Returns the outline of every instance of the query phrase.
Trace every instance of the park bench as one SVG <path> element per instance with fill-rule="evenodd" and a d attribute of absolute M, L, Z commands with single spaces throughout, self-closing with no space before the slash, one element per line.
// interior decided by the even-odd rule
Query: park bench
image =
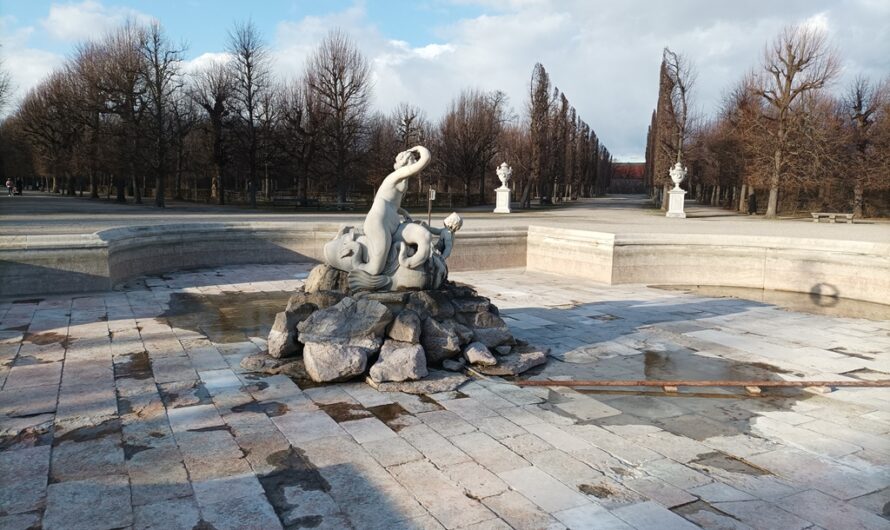
<path fill-rule="evenodd" d="M 848 213 L 835 213 L 815 212 L 811 212 L 811 216 L 813 217 L 813 221 L 818 223 L 822 219 L 828 219 L 830 223 L 835 223 L 837 218 L 840 218 L 846 220 L 846 222 L 852 224 L 853 220 L 854 214 Z"/>

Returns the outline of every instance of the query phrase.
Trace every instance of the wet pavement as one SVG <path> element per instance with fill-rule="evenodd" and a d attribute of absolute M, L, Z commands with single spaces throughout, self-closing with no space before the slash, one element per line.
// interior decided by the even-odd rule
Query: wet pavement
<path fill-rule="evenodd" d="M 651 388 L 572 389 L 558 385 L 561 379 L 873 380 L 890 378 L 890 322 L 880 308 L 835 304 L 830 315 L 807 310 L 806 302 L 768 293 L 687 292 L 638 286 L 611 286 L 518 270 L 459 273 L 453 279 L 470 283 L 496 303 L 516 336 L 552 349 L 550 363 L 522 377 L 554 381 L 551 387 L 519 387 L 501 378 L 474 379 L 456 392 L 421 396 L 377 392 L 361 382 L 303 388 L 286 377 L 242 373 L 240 358 L 262 350 L 272 320 L 308 271 L 308 266 L 246 266 L 183 272 L 135 280 L 110 293 L 0 302 L 0 528 L 522 528 L 890 528 L 890 398 L 886 389 L 842 388 L 826 394 L 797 389 L 767 389 L 757 398 L 731 388 L 683 388 L 672 396 Z"/>

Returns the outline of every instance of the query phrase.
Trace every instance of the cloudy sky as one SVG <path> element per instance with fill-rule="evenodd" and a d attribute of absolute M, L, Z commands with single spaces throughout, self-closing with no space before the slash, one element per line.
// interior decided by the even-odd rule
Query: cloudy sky
<path fill-rule="evenodd" d="M 765 43 L 787 24 L 806 23 L 826 29 L 843 58 L 845 67 L 836 89 L 858 73 L 876 79 L 890 74 L 890 0 L 799 0 L 765 1 L 543 0 L 285 1 L 263 0 L 245 1 L 180 0 L 175 2 L 139 0 L 88 0 L 81 2 L 50 2 L 38 0 L 0 0 L 0 53 L 20 95 L 62 62 L 78 41 L 98 37 L 128 17 L 144 20 L 158 19 L 173 38 L 187 42 L 188 69 L 204 64 L 224 51 L 227 31 L 235 21 L 253 19 L 273 51 L 275 73 L 284 78 L 298 77 L 307 56 L 332 26 L 346 29 L 373 63 L 376 107 L 387 112 L 402 100 L 420 105 L 433 120 L 443 113 L 449 101 L 463 88 L 500 89 L 508 94 L 515 113 L 522 115 L 532 66 L 543 62 L 553 80 L 618 160 L 641 160 L 650 115 L 656 99 L 658 67 L 662 48 L 668 46 L 693 58 L 698 74 L 694 95 L 695 105 L 703 115 L 715 111 L 725 90 L 748 69 L 757 66 Z"/>

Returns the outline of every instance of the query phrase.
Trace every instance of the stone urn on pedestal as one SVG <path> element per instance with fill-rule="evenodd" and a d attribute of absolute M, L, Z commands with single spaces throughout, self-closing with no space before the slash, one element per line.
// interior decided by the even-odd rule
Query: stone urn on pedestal
<path fill-rule="evenodd" d="M 684 209 L 684 203 L 686 191 L 680 188 L 680 184 L 685 178 L 687 174 L 687 168 L 683 167 L 681 163 L 677 162 L 670 170 L 670 177 L 674 184 L 674 188 L 669 191 L 669 207 L 665 217 L 674 218 L 687 218 Z"/>
<path fill-rule="evenodd" d="M 493 212 L 496 213 L 511 213 L 510 202 L 511 189 L 508 185 L 512 175 L 512 169 L 505 161 L 497 169 L 497 176 L 501 182 L 501 186 L 495 189 L 496 193 L 496 207 Z"/>

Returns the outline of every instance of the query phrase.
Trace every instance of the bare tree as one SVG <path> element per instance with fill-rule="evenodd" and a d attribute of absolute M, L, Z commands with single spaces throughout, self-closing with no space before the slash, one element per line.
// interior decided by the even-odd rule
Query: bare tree
<path fill-rule="evenodd" d="M 2 112 L 9 102 L 12 85 L 10 73 L 3 67 L 3 58 L 0 56 L 0 114 Z M 6 165 L 4 161 L 2 150 L 0 150 L 0 180 L 5 181 L 5 173 Z M 2 136 L 0 136 L 0 144 L 4 143 Z"/>
<path fill-rule="evenodd" d="M 41 153 L 41 162 L 46 172 L 52 176 L 52 191 L 60 192 L 60 181 L 64 182 L 66 194 L 75 195 L 74 174 L 75 161 L 73 156 L 84 131 L 77 118 L 76 95 L 75 85 L 70 77 L 60 70 L 53 73 L 39 85 L 31 90 L 24 99 L 19 109 L 19 113 L 25 133 Z"/>
<path fill-rule="evenodd" d="M 3 64 L 4 60 L 0 57 L 0 112 L 4 109 L 9 102 L 12 86 L 12 81 L 10 73 L 4 68 Z"/>
<path fill-rule="evenodd" d="M 146 37 L 145 29 L 128 20 L 124 25 L 106 36 L 101 43 L 105 57 L 101 62 L 100 88 L 106 95 L 106 112 L 116 115 L 121 121 L 119 136 L 121 143 L 119 150 L 134 190 L 135 203 L 142 203 L 142 196 L 139 175 L 142 140 L 141 130 L 147 108 L 143 58 L 141 53 Z M 125 202 L 124 190 L 126 183 L 124 179 L 117 178 L 117 201 Z"/>
<path fill-rule="evenodd" d="M 305 77 L 286 83 L 280 90 L 278 104 L 280 115 L 281 135 L 279 135 L 280 147 L 294 162 L 294 179 L 293 186 L 303 205 L 307 203 L 310 172 L 311 168 L 316 160 L 320 142 L 320 130 L 322 126 L 323 114 L 317 99 L 313 97 L 314 93 L 308 89 Z"/>
<path fill-rule="evenodd" d="M 225 204 L 224 181 L 224 170 L 228 160 L 226 137 L 227 122 L 234 93 L 232 74 L 226 65 L 220 62 L 214 62 L 196 74 L 191 93 L 193 100 L 204 110 L 208 123 L 207 131 L 210 138 L 214 171 L 211 192 L 211 198 L 216 198 L 218 204 Z"/>
<path fill-rule="evenodd" d="M 427 134 L 431 127 L 424 111 L 418 107 L 402 101 L 394 110 L 389 120 L 394 127 L 398 140 L 398 149 L 406 150 L 416 145 L 422 145 L 427 143 Z M 429 183 L 419 178 L 417 182 L 417 198 L 425 197 L 424 186 Z M 432 171 L 426 171 L 425 175 L 430 175 Z"/>
<path fill-rule="evenodd" d="M 881 83 L 874 83 L 862 76 L 857 76 L 853 81 L 842 101 L 843 108 L 849 120 L 851 132 L 851 140 L 854 150 L 852 173 L 854 185 L 853 206 L 853 214 L 858 217 L 863 216 L 864 191 L 869 182 L 872 172 L 868 169 L 875 164 L 873 129 L 874 124 L 890 98 L 890 78 Z"/>
<path fill-rule="evenodd" d="M 243 142 L 246 148 L 248 159 L 250 203 L 252 207 L 256 207 L 257 175 L 257 155 L 259 146 L 260 108 L 263 93 L 269 89 L 270 75 L 268 47 L 262 38 L 256 25 L 251 21 L 239 23 L 229 33 L 228 51 L 232 56 L 233 84 L 237 113 L 240 124 L 244 129 Z"/>
<path fill-rule="evenodd" d="M 802 95 L 822 89 L 837 76 L 841 67 L 836 53 L 829 45 L 825 33 L 811 26 L 800 25 L 785 28 L 765 50 L 763 61 L 764 74 L 760 76 L 758 93 L 770 106 L 769 118 L 773 123 L 771 130 L 773 138 L 773 166 L 769 183 L 770 191 L 766 216 L 775 218 L 777 214 L 778 194 L 789 153 L 788 144 L 793 120 L 794 105 Z"/>
<path fill-rule="evenodd" d="M 189 92 L 185 84 L 178 83 L 174 93 L 170 100 L 171 139 L 175 156 L 174 186 L 173 199 L 182 200 L 182 178 L 186 164 L 186 139 L 198 123 L 198 109 L 194 99 Z"/>
<path fill-rule="evenodd" d="M 148 107 L 151 118 L 151 139 L 154 145 L 150 165 L 155 177 L 155 207 L 165 207 L 166 174 L 168 170 L 167 155 L 169 140 L 169 112 L 174 95 L 183 83 L 179 71 L 182 59 L 183 47 L 175 48 L 170 42 L 159 22 L 153 21 L 149 26 L 140 50 L 146 71 L 144 76 L 148 102 Z"/>
<path fill-rule="evenodd" d="M 481 203 L 485 202 L 485 176 L 490 162 L 497 152 L 498 142 L 502 128 L 506 120 L 506 96 L 498 91 L 486 93 L 474 90 L 464 90 L 450 105 L 440 124 L 441 146 L 441 156 L 448 175 L 462 180 L 466 202 L 471 203 L 471 182 L 475 176 L 479 175 L 479 190 Z"/>
<path fill-rule="evenodd" d="M 549 182 L 548 183 L 550 162 L 549 140 L 550 134 L 550 112 L 552 103 L 550 97 L 550 78 L 543 66 L 539 62 L 534 67 L 530 84 L 529 111 L 530 145 L 532 153 L 531 168 L 531 180 L 537 184 L 540 201 L 542 205 L 550 201 Z M 522 193 L 520 203 L 522 207 L 530 207 L 530 194 L 532 186 L 530 184 Z"/>
<path fill-rule="evenodd" d="M 673 110 L 672 117 L 675 124 L 676 136 L 675 141 L 676 163 L 681 163 L 684 143 L 688 136 L 690 92 L 695 79 L 695 72 L 691 61 L 684 55 L 675 52 L 666 47 L 663 52 L 663 57 L 667 75 L 671 82 L 670 96 Z"/>
<path fill-rule="evenodd" d="M 359 160 L 361 153 L 358 143 L 366 128 L 366 120 L 371 92 L 371 72 L 369 63 L 349 37 L 338 28 L 328 34 L 309 60 L 305 74 L 313 99 L 317 98 L 325 115 L 324 135 L 330 147 L 322 152 L 332 168 L 339 201 L 345 203 L 349 184 L 349 167 Z"/>

